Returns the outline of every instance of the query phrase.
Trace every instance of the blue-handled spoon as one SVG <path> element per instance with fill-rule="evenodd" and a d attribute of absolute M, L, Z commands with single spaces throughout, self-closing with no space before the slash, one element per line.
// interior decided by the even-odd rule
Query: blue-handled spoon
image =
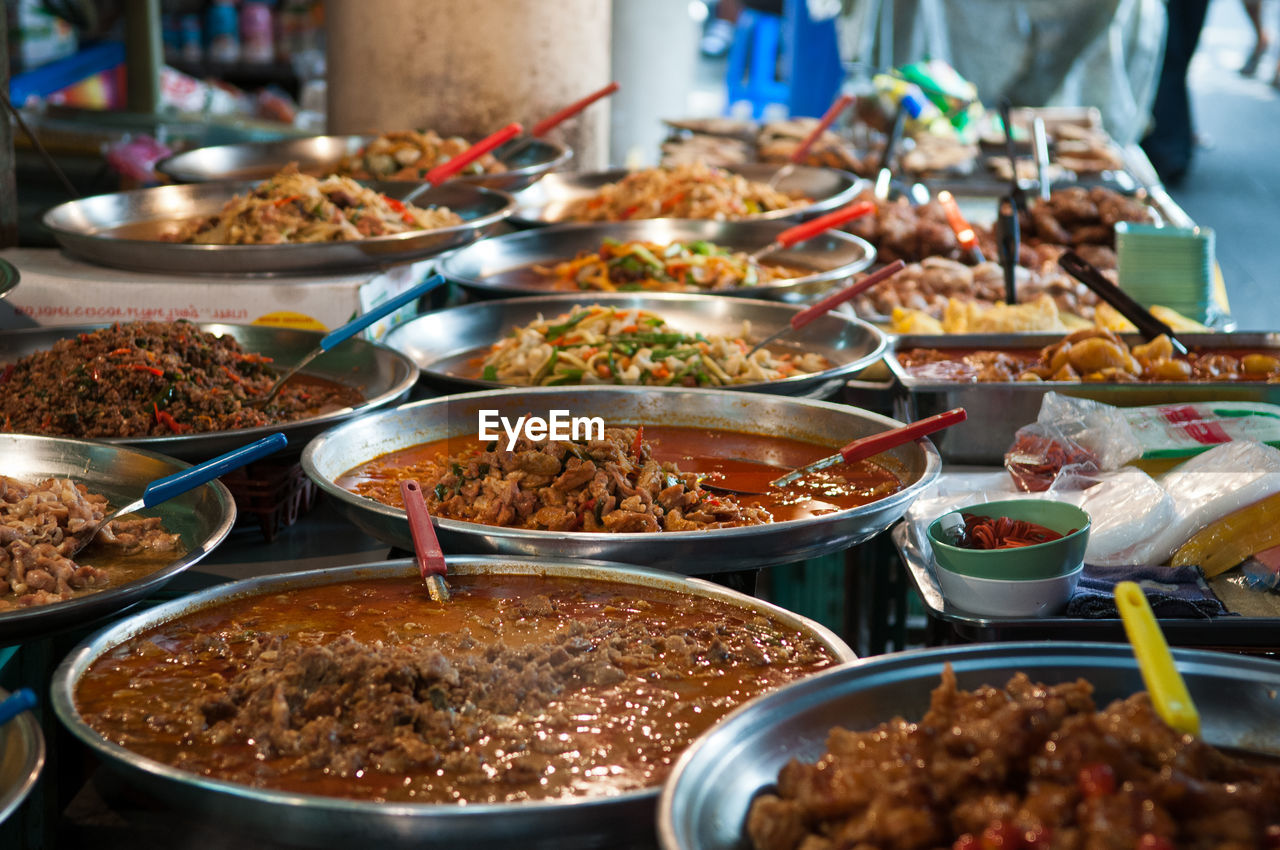
<path fill-rule="evenodd" d="M 24 712 L 35 707 L 37 700 L 35 693 L 30 688 L 21 688 L 0 702 L 0 727 Z"/>
<path fill-rule="evenodd" d="M 160 504 L 247 464 L 277 451 L 287 445 L 287 437 L 282 433 L 277 432 L 245 446 L 152 482 L 146 488 L 141 497 L 111 512 L 98 522 L 85 536 L 81 537 L 75 549 L 68 557 L 72 557 L 86 546 L 107 524 L 123 515 Z"/>
<path fill-rule="evenodd" d="M 426 280 L 325 335 L 317 346 L 298 362 L 278 378 L 264 397 L 250 401 L 251 405 L 259 407 L 267 404 L 277 395 L 284 384 L 300 370 L 317 357 L 350 338 L 391 313 L 425 294 L 443 283 L 445 279 L 440 274 L 434 274 Z"/>

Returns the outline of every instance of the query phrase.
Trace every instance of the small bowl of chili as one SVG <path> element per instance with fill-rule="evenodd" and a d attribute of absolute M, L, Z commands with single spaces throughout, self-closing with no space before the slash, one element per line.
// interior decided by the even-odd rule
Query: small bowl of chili
<path fill-rule="evenodd" d="M 1027 581 L 1057 578 L 1079 570 L 1083 562 L 1091 524 L 1089 515 L 1077 506 L 1065 502 L 1037 499 L 1017 499 L 980 504 L 954 511 L 963 519 L 963 529 L 948 513 L 928 526 L 928 537 L 939 566 L 951 572 L 975 578 L 1008 581 Z M 957 526 L 956 533 L 948 533 L 946 526 L 953 523 Z"/>

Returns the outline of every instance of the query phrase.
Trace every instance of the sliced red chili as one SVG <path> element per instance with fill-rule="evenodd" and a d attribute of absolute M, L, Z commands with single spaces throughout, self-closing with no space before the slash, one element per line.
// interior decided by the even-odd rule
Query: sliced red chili
<path fill-rule="evenodd" d="M 157 367 L 148 366 L 144 364 L 130 364 L 130 368 L 136 371 L 146 371 L 158 377 L 164 377 L 164 370 Z"/>
<path fill-rule="evenodd" d="M 1113 769 L 1106 763 L 1093 763 L 1082 767 L 1078 773 L 1077 780 L 1078 786 L 1085 799 L 1094 799 L 1112 795 L 1116 789 L 1116 780 Z"/>

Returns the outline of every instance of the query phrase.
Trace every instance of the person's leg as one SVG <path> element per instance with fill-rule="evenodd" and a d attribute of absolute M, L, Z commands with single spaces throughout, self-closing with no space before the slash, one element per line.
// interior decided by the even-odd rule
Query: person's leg
<path fill-rule="evenodd" d="M 1142 141 L 1142 146 L 1162 180 L 1174 184 L 1184 176 L 1190 164 L 1194 143 L 1191 110 L 1186 78 L 1191 59 L 1195 52 L 1206 15 L 1209 0 L 1167 0 L 1168 23 L 1165 54 L 1152 111 L 1154 128 Z"/>
<path fill-rule="evenodd" d="M 1262 18 L 1262 0 L 1242 0 L 1246 12 L 1255 34 L 1255 44 L 1249 57 L 1239 73 L 1246 76 L 1252 76 L 1257 70 L 1262 59 L 1270 46 L 1270 38 L 1266 32 Z"/>

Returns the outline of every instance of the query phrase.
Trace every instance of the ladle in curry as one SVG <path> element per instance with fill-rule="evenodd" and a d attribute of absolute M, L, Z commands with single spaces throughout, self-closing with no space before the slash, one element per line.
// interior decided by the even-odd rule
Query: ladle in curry
<path fill-rule="evenodd" d="M 214 479 L 283 448 L 287 443 L 286 435 L 277 432 L 245 446 L 151 482 L 145 489 L 141 497 L 113 511 L 98 521 L 89 533 L 80 538 L 75 548 L 67 557 L 72 557 L 88 545 L 106 525 L 122 516 L 163 503 Z"/>
<path fill-rule="evenodd" d="M 431 599 L 437 602 L 449 602 L 450 595 L 445 579 L 447 572 L 447 564 L 437 538 L 421 487 L 417 480 L 407 479 L 400 482 L 402 499 L 408 519 L 415 552 L 415 559 Z"/>
<path fill-rule="evenodd" d="M 964 421 L 968 416 L 964 408 L 954 408 L 907 425 L 853 440 L 835 453 L 805 466 L 791 471 L 769 482 L 768 487 L 772 489 L 783 488 L 809 474 L 840 464 L 853 464 Z M 744 495 L 760 495 L 765 491 L 754 491 L 700 481 L 700 486 L 709 490 Z"/>
<path fill-rule="evenodd" d="M 788 158 L 787 162 L 773 174 L 768 183 L 769 189 L 776 189 L 780 182 L 794 172 L 797 166 L 802 162 L 816 142 L 843 111 L 854 102 L 855 98 L 847 94 L 841 94 L 831 105 L 813 129 L 801 142 Z"/>
<path fill-rule="evenodd" d="M 1167 725 L 1181 733 L 1200 737 L 1200 718 L 1185 683 L 1175 664 L 1164 636 L 1145 596 L 1139 585 L 1131 581 L 1118 582 L 1114 590 L 1115 602 L 1154 708 Z"/>
<path fill-rule="evenodd" d="M 317 357 L 335 347 L 401 307 L 413 301 L 446 281 L 440 274 L 435 274 L 418 284 L 348 323 L 326 334 L 312 350 L 290 368 L 280 375 L 265 396 L 250 401 L 249 404 L 258 407 L 264 406 L 274 399 L 286 382 Z"/>
<path fill-rule="evenodd" d="M 786 326 L 757 343 L 745 355 L 748 360 L 756 352 L 789 332 L 800 329 L 833 309 L 886 280 L 905 268 L 905 263 L 899 259 L 877 271 L 807 308 L 796 313 Z"/>

